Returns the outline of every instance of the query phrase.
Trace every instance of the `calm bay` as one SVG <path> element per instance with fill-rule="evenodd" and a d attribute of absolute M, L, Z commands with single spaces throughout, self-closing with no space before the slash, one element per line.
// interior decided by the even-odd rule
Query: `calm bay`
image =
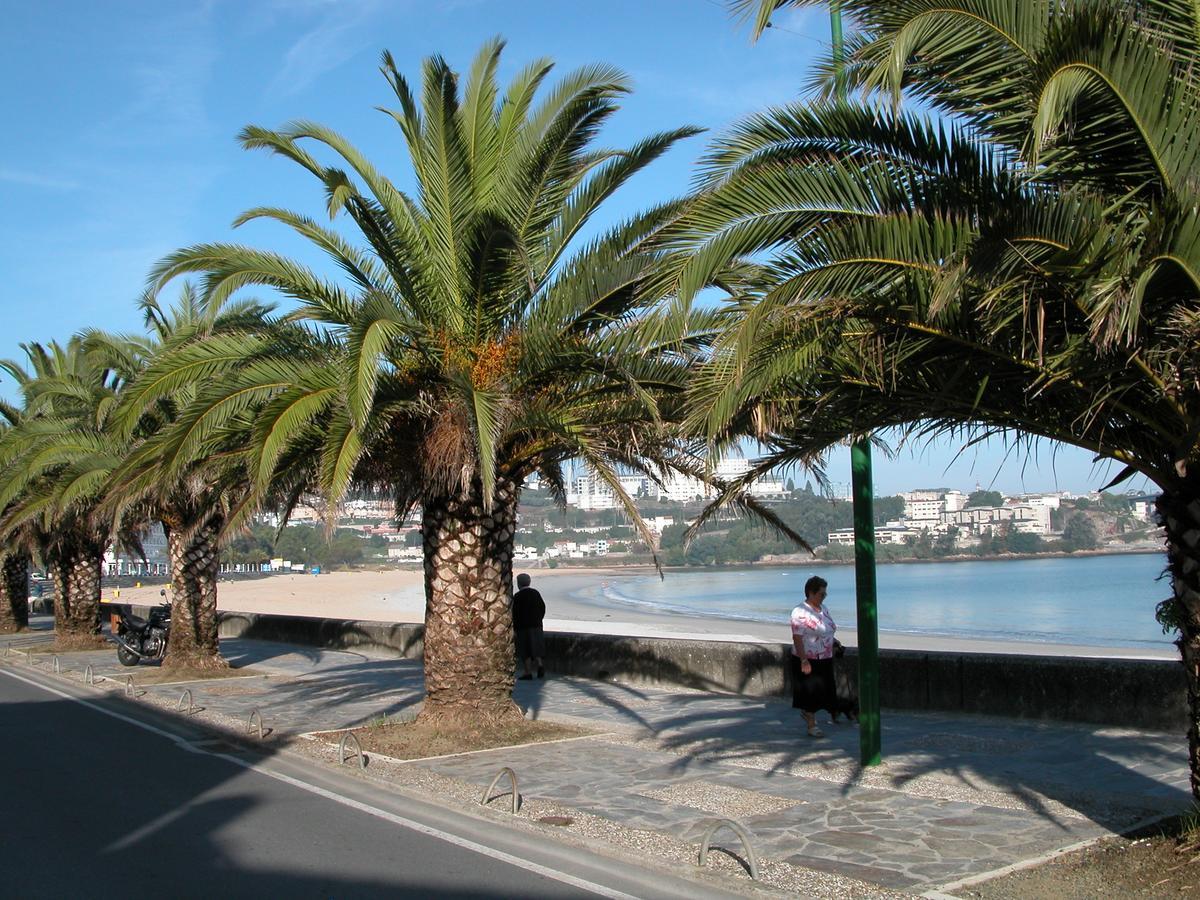
<path fill-rule="evenodd" d="M 1169 595 L 1169 581 L 1160 578 L 1166 565 L 1165 555 L 1144 553 L 1064 557 L 893 564 L 880 565 L 877 570 L 879 627 L 885 633 L 985 641 L 1004 641 L 1138 649 L 1171 649 L 1171 641 L 1154 619 L 1155 605 Z M 803 598 L 803 584 L 810 575 L 819 575 L 829 582 L 828 606 L 842 629 L 856 629 L 854 566 L 813 564 L 790 567 L 757 567 L 668 571 L 664 580 L 652 575 L 615 579 L 580 593 L 579 599 L 616 610 L 637 610 L 760 623 L 785 624 L 791 608 Z"/>

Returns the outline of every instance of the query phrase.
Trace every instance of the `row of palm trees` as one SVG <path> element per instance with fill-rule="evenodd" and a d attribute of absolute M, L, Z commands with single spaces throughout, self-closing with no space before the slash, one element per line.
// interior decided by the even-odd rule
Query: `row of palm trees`
<path fill-rule="evenodd" d="M 94 629 L 96 553 L 156 518 L 167 527 L 181 636 L 168 657 L 216 665 L 215 564 L 218 545 L 265 504 L 286 506 L 311 489 L 334 502 L 356 485 L 391 492 L 399 510 L 422 508 L 427 606 L 425 716 L 512 717 L 510 582 L 515 512 L 523 480 L 534 471 L 561 494 L 564 461 L 586 460 L 640 522 L 615 473 L 625 465 L 659 478 L 672 469 L 702 474 L 701 449 L 720 451 L 752 434 L 768 449 L 756 472 L 786 462 L 814 462 L 834 442 L 900 426 L 920 435 L 1018 434 L 1076 443 L 1159 485 L 1174 593 L 1159 608 L 1164 627 L 1176 628 L 1190 688 L 1193 789 L 1200 796 L 1200 293 L 1196 7 L 1181 0 L 951 0 L 842 0 L 854 28 L 845 65 L 825 64 L 814 99 L 750 117 L 710 145 L 693 196 L 655 206 L 595 237 L 594 214 L 611 194 L 694 129 L 662 132 L 621 151 L 597 148 L 596 135 L 630 87 L 622 73 L 602 65 L 575 71 L 544 92 L 550 62 L 531 63 L 502 91 L 495 78 L 503 44 L 489 41 L 462 79 L 434 56 L 414 89 L 385 53 L 383 64 L 415 188 L 403 192 L 339 134 L 310 122 L 242 131 L 243 145 L 283 156 L 318 180 L 329 218 L 349 217 L 343 231 L 285 208 L 253 208 L 238 220 L 273 219 L 327 254 L 337 279 L 273 252 L 225 243 L 180 249 L 155 267 L 145 301 L 148 337 L 84 334 L 64 346 L 29 347 L 29 372 L 14 366 L 24 400 L 0 441 L 0 524 L 10 560 L 39 552 L 62 591 L 60 635 Z M 761 30 L 785 0 L 732 0 Z M 285 312 L 236 298 L 257 284 L 293 301 Z M 692 301 L 713 287 L 729 298 L 716 306 Z M 159 301 L 176 281 L 185 284 L 175 308 Z M 720 502 L 744 503 L 736 482 Z"/>

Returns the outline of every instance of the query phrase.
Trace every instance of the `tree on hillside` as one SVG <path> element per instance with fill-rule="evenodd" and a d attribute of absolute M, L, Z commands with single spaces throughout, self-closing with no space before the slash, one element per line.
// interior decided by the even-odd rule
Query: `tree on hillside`
<path fill-rule="evenodd" d="M 256 422 L 251 477 L 260 490 L 285 453 L 308 455 L 318 468 L 313 482 L 332 506 L 358 483 L 391 492 L 400 513 L 421 506 L 426 598 L 424 717 L 516 718 L 522 715 L 512 702 L 511 559 L 521 484 L 533 472 L 560 500 L 565 494 L 563 463 L 579 458 L 607 484 L 648 541 L 650 537 L 618 478 L 618 466 L 659 479 L 672 467 L 692 468 L 694 459 L 674 437 L 674 423 L 682 419 L 685 379 L 716 325 L 714 313 L 656 314 L 660 254 L 646 242 L 678 213 L 678 204 L 659 206 L 589 241 L 580 238 L 607 197 L 694 129 L 661 132 L 620 151 L 598 148 L 594 139 L 629 88 L 625 76 L 609 66 L 589 66 L 570 74 L 540 98 L 551 64 L 543 59 L 521 70 L 504 93 L 495 81 L 503 43 L 488 42 L 462 77 L 439 56 L 425 60 L 419 96 L 385 53 L 381 69 L 400 106 L 390 111 L 407 148 L 416 193 L 404 193 L 340 135 L 320 125 L 300 121 L 278 131 L 251 126 L 242 132 L 243 146 L 277 153 L 316 177 L 329 215 L 346 214 L 362 245 L 304 215 L 273 207 L 250 210 L 238 220 L 267 219 L 287 226 L 332 258 L 346 279 L 336 283 L 279 254 L 228 244 L 196 246 L 171 255 L 153 273 L 155 291 L 179 275 L 201 273 L 206 303 L 217 304 L 244 285 L 267 285 L 300 302 L 291 318 L 310 325 L 310 341 L 232 368 L 221 385 L 202 391 L 179 427 L 190 433 L 213 432 L 251 400 L 265 405 Z M 314 153 L 338 159 L 327 166 Z"/>
<path fill-rule="evenodd" d="M 1077 511 L 1067 522 L 1063 532 L 1063 545 L 1068 551 L 1087 550 L 1095 549 L 1099 544 L 1096 528 L 1091 519 L 1085 514 Z"/>
<path fill-rule="evenodd" d="M 1023 554 L 1036 553 L 1044 549 L 1043 540 L 1036 534 L 1017 531 L 1011 528 L 1006 531 L 1004 539 L 1004 548 L 1006 552 Z"/>
<path fill-rule="evenodd" d="M 958 550 L 957 544 L 959 531 L 956 526 L 949 526 L 946 530 L 938 534 L 935 538 L 933 548 L 935 556 L 947 556 L 955 554 Z"/>
<path fill-rule="evenodd" d="M 989 490 L 976 490 L 969 494 L 965 506 L 967 508 L 974 508 L 978 507 L 989 508 L 999 507 L 1003 505 L 1003 496 L 999 491 Z"/>
<path fill-rule="evenodd" d="M 742 321 L 699 384 L 696 419 L 714 433 L 759 431 L 776 451 L 768 465 L 817 459 L 832 442 L 906 424 L 914 436 L 1012 434 L 1074 444 L 1124 466 L 1117 479 L 1140 473 L 1159 486 L 1158 515 L 1166 530 L 1173 595 L 1158 610 L 1164 627 L 1177 631 L 1191 705 L 1188 730 L 1193 793 L 1200 798 L 1200 549 L 1186 538 L 1200 529 L 1200 170 L 1200 17 L 1194 4 L 1124 0 L 924 3 L 919 0 L 843 0 L 855 33 L 844 70 L 831 59 L 823 64 L 822 97 L 751 117 L 716 144 L 703 162 L 704 185 L 676 239 L 680 258 L 675 283 L 684 301 L 732 258 L 764 260 L 762 288 L 738 305 Z M 785 0 L 737 0 L 761 27 Z M 859 99 L 839 102 L 834 80 L 841 81 Z M 909 110 L 914 98 L 939 118 Z"/>

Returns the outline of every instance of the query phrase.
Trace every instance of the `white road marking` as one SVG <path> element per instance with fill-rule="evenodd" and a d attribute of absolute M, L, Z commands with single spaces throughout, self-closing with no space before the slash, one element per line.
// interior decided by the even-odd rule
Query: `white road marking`
<path fill-rule="evenodd" d="M 242 768 L 256 772 L 276 780 L 383 820 L 571 886 L 615 900 L 637 900 L 634 896 L 538 864 L 453 834 L 340 795 L 325 789 L 223 753 L 215 753 L 195 747 L 187 739 L 117 712 L 24 677 L 0 667 L 0 673 L 33 687 L 169 739 L 187 751 L 221 758 Z"/>

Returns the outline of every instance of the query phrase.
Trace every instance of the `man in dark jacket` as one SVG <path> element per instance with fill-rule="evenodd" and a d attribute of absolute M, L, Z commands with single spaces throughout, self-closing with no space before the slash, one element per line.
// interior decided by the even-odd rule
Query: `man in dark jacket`
<path fill-rule="evenodd" d="M 536 662 L 537 678 L 544 678 L 545 671 L 543 665 L 544 647 L 543 621 L 545 613 L 545 605 L 542 597 L 538 591 L 530 587 L 531 579 L 528 574 L 523 573 L 517 576 L 518 591 L 513 595 L 512 612 L 517 657 L 523 666 L 524 674 L 520 676 L 520 680 L 532 680 L 531 661 Z"/>

